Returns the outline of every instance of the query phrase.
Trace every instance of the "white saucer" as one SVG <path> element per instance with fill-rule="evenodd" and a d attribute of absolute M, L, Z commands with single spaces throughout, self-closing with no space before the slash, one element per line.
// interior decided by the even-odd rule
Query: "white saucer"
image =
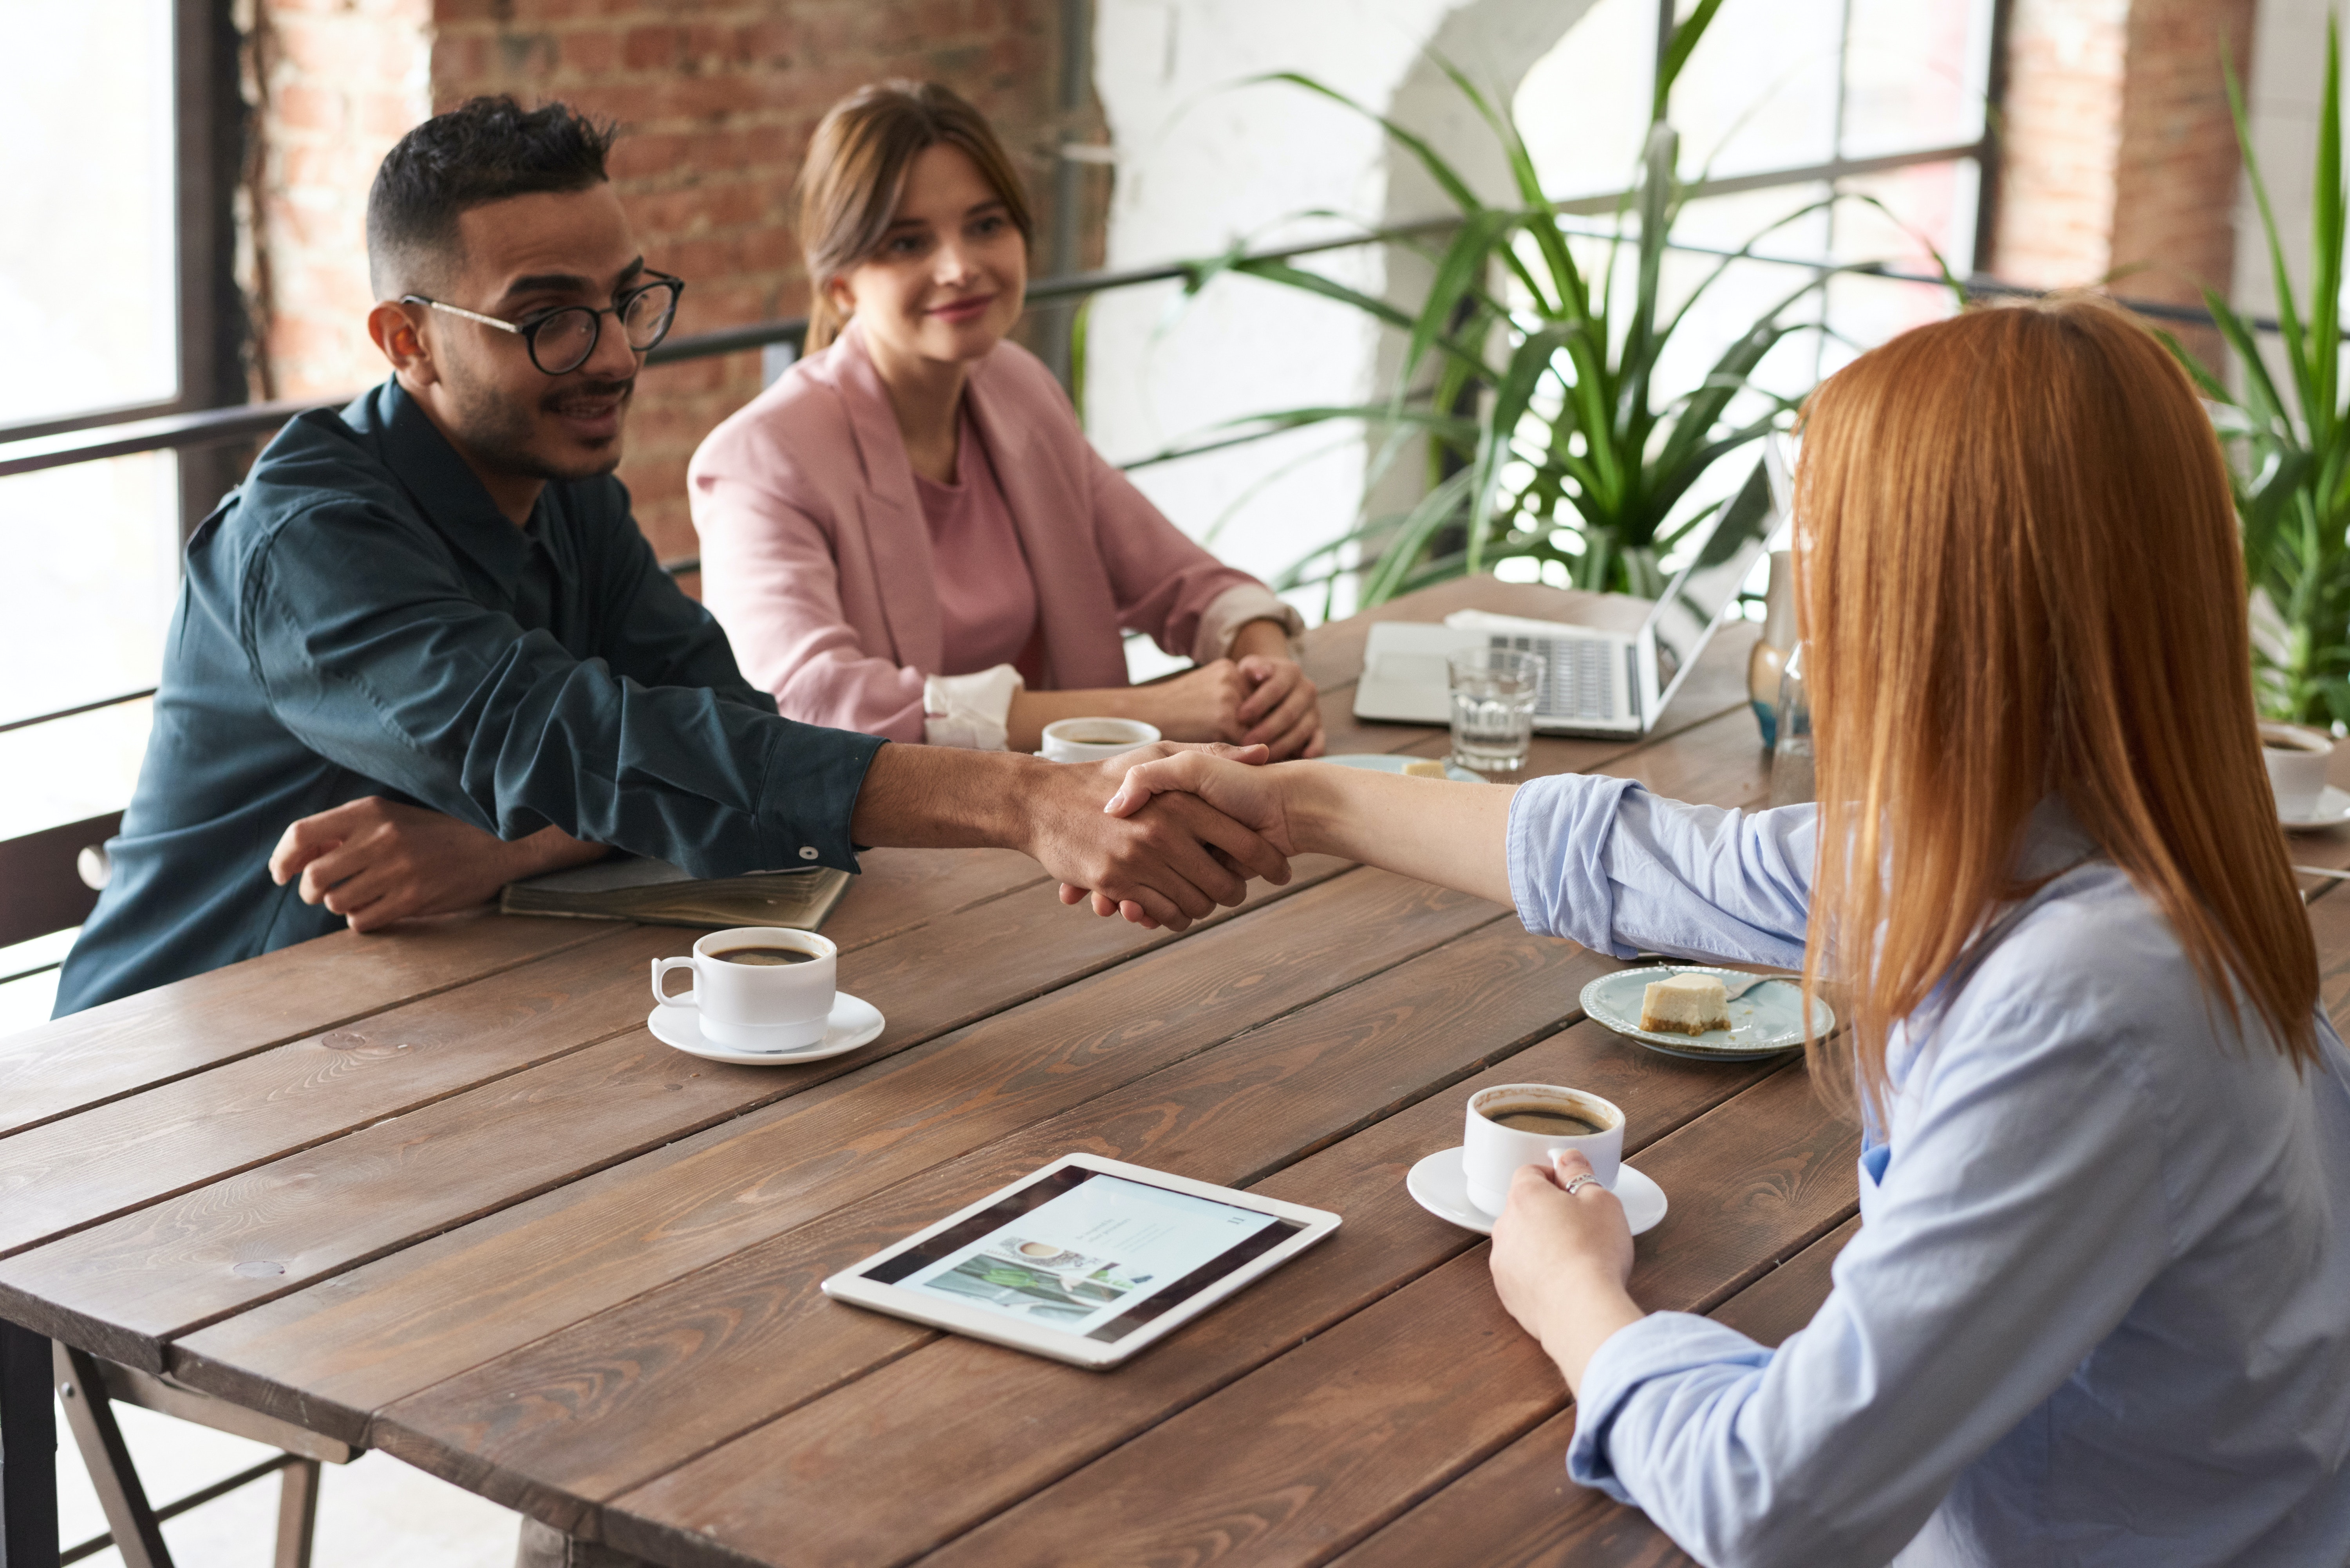
<path fill-rule="evenodd" d="M 657 1039 L 681 1051 L 712 1061 L 750 1065 L 797 1064 L 838 1055 L 865 1045 L 879 1036 L 886 1023 L 882 1013 L 870 1003 L 846 992 L 837 992 L 822 1040 L 787 1052 L 743 1050 L 706 1041 L 701 1033 L 699 1011 L 691 1007 L 658 1005 L 650 1011 L 647 1025 Z"/>
<path fill-rule="evenodd" d="M 1432 1214 L 1453 1224 L 1483 1234 L 1491 1234 L 1495 1218 L 1472 1204 L 1467 1195 L 1460 1147 L 1437 1151 L 1418 1162 L 1407 1176 L 1407 1189 L 1412 1198 Z M 1623 1164 L 1614 1191 L 1623 1205 L 1631 1233 L 1637 1237 L 1663 1220 L 1669 1206 L 1665 1193 L 1656 1182 L 1629 1165 Z"/>
<path fill-rule="evenodd" d="M 2307 830 L 2336 826 L 2350 819 L 2350 792 L 2330 785 L 2323 787 L 2312 814 L 2304 817 L 2289 817 L 2280 813 L 2280 825 L 2289 830 Z"/>

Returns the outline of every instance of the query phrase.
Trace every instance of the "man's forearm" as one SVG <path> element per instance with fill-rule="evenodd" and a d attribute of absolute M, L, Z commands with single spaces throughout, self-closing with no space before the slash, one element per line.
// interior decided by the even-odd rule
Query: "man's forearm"
<path fill-rule="evenodd" d="M 506 881 L 512 881 L 590 863 L 608 856 L 611 846 L 578 839 L 552 826 L 504 845 L 508 861 Z"/>
<path fill-rule="evenodd" d="M 855 805 L 850 829 L 856 843 L 879 846 L 1029 848 L 1029 815 L 1022 809 L 1023 785 L 1031 772 L 1052 766 L 1022 755 L 939 746 L 889 744 L 875 753 Z"/>

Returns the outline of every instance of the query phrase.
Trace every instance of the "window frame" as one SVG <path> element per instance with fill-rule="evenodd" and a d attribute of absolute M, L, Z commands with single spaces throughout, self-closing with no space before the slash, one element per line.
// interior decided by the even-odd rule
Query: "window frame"
<path fill-rule="evenodd" d="M 1977 195 L 1969 271 L 1977 276 L 1988 274 L 1994 250 L 1998 207 L 2002 113 L 2007 82 L 2007 44 L 2012 0 L 1992 0 L 1984 46 L 1988 53 L 1984 76 L 1985 108 L 1982 134 L 1972 142 L 1918 149 L 1904 152 L 1849 158 L 1841 155 L 1843 103 L 1850 43 L 1850 0 L 1844 0 L 1844 24 L 1838 44 L 1838 155 L 1826 162 L 1759 171 L 1706 182 L 1691 194 L 1711 195 L 1823 182 L 1836 188 L 1842 180 L 1931 163 L 1970 162 L 1975 165 Z M 1660 69 L 1686 0 L 1657 0 L 1656 68 Z"/>
<path fill-rule="evenodd" d="M 0 426 L 0 444 L 247 402 L 244 364 L 249 330 L 244 301 L 234 275 L 235 235 L 234 202 L 245 155 L 246 114 L 238 77 L 241 40 L 227 0 L 172 0 L 176 395 L 169 399 Z M 224 452 L 198 447 L 179 452 L 179 487 L 183 536 L 229 483 Z"/>

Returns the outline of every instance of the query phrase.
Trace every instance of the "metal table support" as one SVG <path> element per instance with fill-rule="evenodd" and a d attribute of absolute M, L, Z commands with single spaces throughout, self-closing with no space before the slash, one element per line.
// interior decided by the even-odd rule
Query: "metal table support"
<path fill-rule="evenodd" d="M 51 1386 L 51 1346 L 47 1337 L 0 1320 L 0 1568 L 57 1568 L 59 1554 L 56 1476 L 57 1431 Z"/>

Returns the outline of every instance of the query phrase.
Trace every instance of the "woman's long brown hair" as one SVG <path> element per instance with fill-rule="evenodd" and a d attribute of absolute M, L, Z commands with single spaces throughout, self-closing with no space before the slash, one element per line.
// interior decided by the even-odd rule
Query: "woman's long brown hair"
<path fill-rule="evenodd" d="M 1034 239 L 1034 217 L 1014 167 L 984 116 L 953 91 L 935 84 L 894 80 L 864 87 L 835 105 L 819 123 L 798 181 L 800 232 L 812 291 L 806 349 L 811 353 L 828 346 L 846 322 L 828 293 L 830 282 L 877 253 L 899 209 L 909 171 L 918 154 L 935 145 L 953 145 L 971 158 L 1005 208 L 1007 216 L 1026 242 Z"/>
<path fill-rule="evenodd" d="M 2007 903 L 2033 890 L 2016 881 L 2012 858 L 2034 805 L 2053 793 L 2169 921 L 2213 1008 L 2239 1030 L 2247 1002 L 2280 1050 L 2302 1064 L 2316 1060 L 2317 961 L 2264 776 L 2252 699 L 2241 548 L 2220 448 L 2187 377 L 2150 334 L 2110 304 L 2078 296 L 2033 306 L 1979 310 L 1905 334 L 1859 358 L 1820 387 L 1807 405 L 1795 503 L 1800 599 L 1817 758 L 1820 858 L 1810 918 L 1805 990 L 1834 977 L 1851 999 L 1852 1028 L 1835 1043 L 1813 1041 L 1816 1081 L 1833 1096 L 1847 1084 L 1883 1106 L 1887 1030 L 1921 1005 Z"/>

